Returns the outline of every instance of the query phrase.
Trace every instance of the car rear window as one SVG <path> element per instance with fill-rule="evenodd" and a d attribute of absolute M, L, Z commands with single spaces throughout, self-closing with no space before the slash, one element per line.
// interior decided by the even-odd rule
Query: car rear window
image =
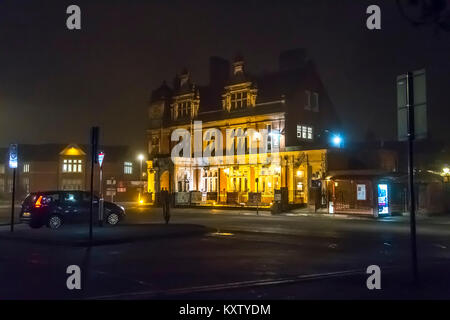
<path fill-rule="evenodd" d="M 49 194 L 43 195 L 43 197 L 46 201 L 47 203 L 54 202 L 58 202 L 60 198 L 60 195 L 57 193 L 53 194 Z"/>
<path fill-rule="evenodd" d="M 23 202 L 23 204 L 34 204 L 34 203 L 36 200 L 37 199 L 37 195 L 35 194 L 31 194 L 27 196 Z"/>

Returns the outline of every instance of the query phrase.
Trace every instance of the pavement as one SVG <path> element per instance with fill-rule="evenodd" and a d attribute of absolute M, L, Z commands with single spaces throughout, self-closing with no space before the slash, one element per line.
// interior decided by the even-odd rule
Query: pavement
<path fill-rule="evenodd" d="M 91 242 L 89 235 L 89 230 L 88 225 L 68 225 L 63 228 L 56 230 L 52 230 L 47 228 L 35 229 L 30 229 L 25 223 L 14 227 L 14 232 L 10 232 L 10 226 L 0 226 L 0 239 L 21 242 L 26 242 L 36 244 L 71 246 L 89 246 L 108 245 L 164 238 L 183 237 L 194 235 L 201 235 L 206 233 L 216 231 L 200 225 L 184 224 L 139 224 L 135 225 L 121 224 L 113 227 L 107 226 L 100 227 L 96 226 L 93 227 L 93 237 Z"/>

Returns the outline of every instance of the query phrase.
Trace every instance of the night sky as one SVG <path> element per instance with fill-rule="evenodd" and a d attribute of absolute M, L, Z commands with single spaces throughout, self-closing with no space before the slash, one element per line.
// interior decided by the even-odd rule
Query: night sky
<path fill-rule="evenodd" d="M 112 1 L 62 1 L 0 1 L 0 147 L 12 143 L 88 143 L 90 125 L 101 125 L 104 144 L 127 144 L 144 151 L 148 101 L 151 91 L 165 79 L 169 82 L 185 66 L 189 69 L 195 82 L 206 85 L 208 78 L 208 57 L 216 55 L 232 59 L 238 51 L 245 57 L 247 70 L 252 73 L 277 70 L 279 51 L 304 46 L 316 63 L 324 83 L 344 125 L 345 135 L 350 140 L 363 140 L 369 128 L 380 138 L 392 141 L 396 134 L 396 102 L 395 79 L 399 73 L 425 67 L 428 73 L 429 119 L 432 138 L 449 139 L 450 33 L 438 32 L 431 26 L 414 27 L 400 15 L 394 1 L 334 0 L 260 1 L 140 1 L 136 0 Z M 382 10 L 382 31 L 369 31 L 366 27 L 366 7 L 371 4 L 379 4 Z M 82 12 L 82 31 L 71 31 L 66 28 L 66 8 L 71 4 L 80 5 Z"/>

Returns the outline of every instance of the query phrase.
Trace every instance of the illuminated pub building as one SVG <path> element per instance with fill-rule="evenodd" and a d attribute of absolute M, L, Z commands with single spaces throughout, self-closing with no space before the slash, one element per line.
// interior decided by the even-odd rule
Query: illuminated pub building
<path fill-rule="evenodd" d="M 163 81 L 161 86 L 152 92 L 149 110 L 150 125 L 147 132 L 149 157 L 148 166 L 148 190 L 157 202 L 160 190 L 166 189 L 174 195 L 175 205 L 192 205 L 269 206 L 278 200 L 291 204 L 307 204 L 324 192 L 321 187 L 327 168 L 327 154 L 331 135 L 338 132 L 339 123 L 336 113 L 312 60 L 308 59 L 304 49 L 296 49 L 280 53 L 278 71 L 258 75 L 248 74 L 243 57 L 237 56 L 231 62 L 218 57 L 210 57 L 209 84 L 205 86 L 197 85 L 188 70 L 183 70 L 170 85 Z M 191 154 L 180 156 L 176 162 L 171 157 L 172 149 L 184 139 L 177 137 L 173 142 L 171 138 L 176 129 L 190 133 Z M 205 151 L 209 143 L 216 147 L 207 158 L 195 152 L 195 142 Z M 231 148 L 235 151 L 240 148 L 246 153 L 233 156 L 227 153 Z M 228 134 L 233 129 L 240 134 Z M 277 160 L 267 163 L 268 158 Z M 212 130 L 217 134 L 212 137 Z M 220 156 L 219 148 L 223 149 Z"/>

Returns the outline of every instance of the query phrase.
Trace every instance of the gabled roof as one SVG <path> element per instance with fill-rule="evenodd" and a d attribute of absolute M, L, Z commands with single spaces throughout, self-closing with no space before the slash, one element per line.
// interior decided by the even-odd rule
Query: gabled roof
<path fill-rule="evenodd" d="M 71 143 L 73 144 L 70 144 L 66 147 L 59 153 L 60 155 L 73 156 L 85 156 L 86 154 L 78 145 Z"/>

